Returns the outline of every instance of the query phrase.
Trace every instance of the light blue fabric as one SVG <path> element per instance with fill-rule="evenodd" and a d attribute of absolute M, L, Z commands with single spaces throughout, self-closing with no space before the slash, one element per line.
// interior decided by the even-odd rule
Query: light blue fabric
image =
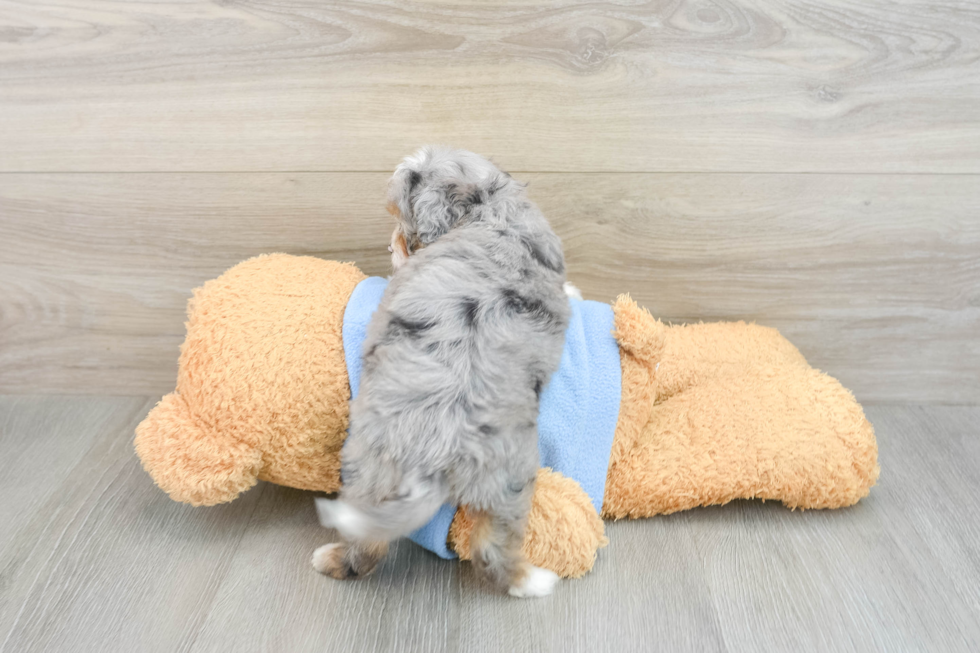
<path fill-rule="evenodd" d="M 610 306 L 602 303 L 571 299 L 572 312 L 560 366 L 542 393 L 538 425 L 541 466 L 549 467 L 578 482 L 588 495 L 597 511 L 601 510 L 611 448 L 616 427 L 621 396 L 621 371 L 618 345 L 612 335 L 614 315 Z M 370 277 L 357 285 L 346 307 L 343 325 L 343 341 L 352 398 L 357 395 L 362 369 L 362 346 L 371 317 L 380 302 L 388 281 L 378 277 Z M 416 543 L 446 559 L 458 557 L 445 545 L 456 507 L 447 505 L 441 508 L 430 522 L 409 536 Z"/>
<path fill-rule="evenodd" d="M 542 393 L 538 423 L 541 467 L 549 467 L 578 482 L 589 496 L 597 511 L 601 511 L 611 449 L 618 419 L 621 394 L 621 368 L 618 344 L 613 336 L 614 316 L 611 306 L 599 302 L 571 299 L 572 314 L 566 334 L 560 366 Z"/>
<path fill-rule="evenodd" d="M 368 277 L 360 282 L 355 288 L 346 306 L 342 329 L 343 345 L 351 392 L 351 399 L 355 398 L 358 393 L 362 368 L 362 346 L 367 334 L 367 329 L 371 318 L 379 304 L 389 281 L 380 277 Z"/>

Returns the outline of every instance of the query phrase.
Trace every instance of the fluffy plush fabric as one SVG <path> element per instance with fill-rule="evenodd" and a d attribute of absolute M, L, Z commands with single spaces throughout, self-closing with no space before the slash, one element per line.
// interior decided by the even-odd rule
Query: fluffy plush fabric
<path fill-rule="evenodd" d="M 608 518 L 642 517 L 743 498 L 777 499 L 792 508 L 831 508 L 850 505 L 866 495 L 878 476 L 877 451 L 873 430 L 853 396 L 834 379 L 811 368 L 795 348 L 773 329 L 741 323 L 665 326 L 624 296 L 613 306 L 622 375 L 622 394 L 601 513 Z M 174 499 L 202 506 L 229 501 L 261 479 L 300 488 L 331 492 L 339 489 L 339 454 L 346 430 L 349 389 L 342 340 L 342 319 L 348 298 L 364 276 L 355 266 L 305 257 L 274 255 L 248 260 L 198 289 L 189 305 L 188 335 L 181 352 L 177 391 L 164 397 L 137 429 L 136 447 L 145 469 Z M 540 471 L 524 547 L 531 562 L 566 576 L 578 576 L 591 569 L 598 548 L 605 544 L 602 521 L 580 484 L 550 470 Z M 466 558 L 470 524 L 463 509 L 456 514 L 449 536 L 451 546 Z"/>
<path fill-rule="evenodd" d="M 352 290 L 366 276 L 351 264 L 278 254 L 249 259 L 196 290 L 188 305 L 187 337 L 181 348 L 176 392 L 166 395 L 137 428 L 135 446 L 144 468 L 173 499 L 195 505 L 210 505 L 230 501 L 261 479 L 297 488 L 333 492 L 340 488 L 340 453 L 347 427 L 349 391 L 341 335 L 343 313 Z"/>
<path fill-rule="evenodd" d="M 621 415 L 610 464 L 603 510 L 605 518 L 646 517 L 705 505 L 722 504 L 738 498 L 777 500 L 792 508 L 836 508 L 852 505 L 867 494 L 878 478 L 877 449 L 873 428 L 851 393 L 832 377 L 811 368 L 797 349 L 774 329 L 742 322 L 665 326 L 624 295 L 614 305 L 624 373 Z"/>
<path fill-rule="evenodd" d="M 537 566 L 549 569 L 563 577 L 580 577 L 593 568 L 598 549 L 607 546 L 608 540 L 604 534 L 604 525 L 588 497 L 576 482 L 552 470 L 546 468 L 539 470 L 524 543 L 522 549 L 527 559 Z M 449 533 L 450 545 L 464 561 L 471 559 L 470 540 L 473 523 L 464 507 L 457 511 Z"/>

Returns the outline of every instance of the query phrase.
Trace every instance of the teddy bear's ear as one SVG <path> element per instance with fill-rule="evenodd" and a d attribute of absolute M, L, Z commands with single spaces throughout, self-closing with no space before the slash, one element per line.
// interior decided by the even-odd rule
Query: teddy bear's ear
<path fill-rule="evenodd" d="M 258 450 L 222 435 L 195 418 L 183 397 L 175 392 L 163 397 L 136 429 L 135 448 L 144 468 L 160 488 L 167 492 L 174 500 L 195 505 L 213 505 L 233 500 L 242 492 L 256 484 L 262 461 Z"/>

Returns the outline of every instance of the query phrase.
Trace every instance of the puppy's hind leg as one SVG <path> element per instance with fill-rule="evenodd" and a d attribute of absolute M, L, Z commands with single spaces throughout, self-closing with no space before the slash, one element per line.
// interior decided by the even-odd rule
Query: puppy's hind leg
<path fill-rule="evenodd" d="M 332 500 L 316 498 L 316 508 L 321 525 L 327 528 L 336 528 L 345 539 L 356 541 L 389 541 L 408 534 L 427 523 L 449 496 L 448 487 L 442 477 L 434 475 L 423 479 L 405 479 L 390 497 L 379 501 L 366 492 L 357 493 L 357 488 L 343 488 L 340 499 Z"/>
<path fill-rule="evenodd" d="M 342 542 L 321 546 L 313 553 L 312 564 L 317 571 L 341 580 L 362 578 L 372 573 L 386 554 L 390 541 L 409 534 L 430 520 L 449 495 L 444 483 L 439 480 L 434 482 L 414 482 L 396 497 L 373 505 L 356 505 L 342 499 L 337 500 L 317 499 L 316 504 L 319 520 L 324 527 L 337 529 L 343 538 Z"/>
<path fill-rule="evenodd" d="M 500 589 L 508 591 L 510 595 L 521 598 L 538 597 L 549 595 L 559 579 L 553 572 L 530 564 L 525 558 L 521 550 L 529 502 L 530 491 L 501 502 L 491 510 L 475 512 L 475 522 L 471 538 L 472 561 L 479 573 Z"/>

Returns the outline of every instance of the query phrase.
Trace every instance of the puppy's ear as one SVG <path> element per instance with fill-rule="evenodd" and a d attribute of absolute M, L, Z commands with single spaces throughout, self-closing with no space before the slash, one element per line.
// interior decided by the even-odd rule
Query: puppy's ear
<path fill-rule="evenodd" d="M 389 212 L 406 223 L 410 223 L 413 219 L 412 198 L 419 188 L 422 182 L 422 175 L 417 171 L 403 165 L 398 167 L 389 181 L 387 195 Z"/>
<path fill-rule="evenodd" d="M 391 241 L 388 249 L 391 254 L 392 266 L 396 271 L 406 263 L 410 255 L 407 242 L 402 229 L 401 224 L 395 228 L 391 238 Z"/>

